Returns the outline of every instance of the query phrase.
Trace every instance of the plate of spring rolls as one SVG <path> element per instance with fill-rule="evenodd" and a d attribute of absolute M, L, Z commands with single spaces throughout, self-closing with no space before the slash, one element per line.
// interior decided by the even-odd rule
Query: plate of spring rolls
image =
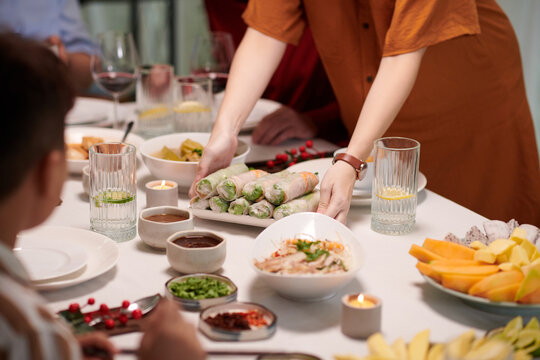
<path fill-rule="evenodd" d="M 322 180 L 326 172 L 332 165 L 332 158 L 324 158 L 322 159 L 316 159 L 298 163 L 288 168 L 289 171 L 296 171 L 294 172 L 306 171 L 315 173 Z M 354 188 L 351 200 L 351 206 L 365 206 L 371 204 L 371 186 L 368 188 L 362 189 Z M 417 186 L 417 191 L 419 192 L 425 188 L 427 184 L 427 178 L 423 173 L 419 172 Z M 367 165 L 372 167 L 372 164 Z"/>
<path fill-rule="evenodd" d="M 251 170 L 242 162 L 217 171 L 200 180 L 196 185 L 197 196 L 189 201 L 194 215 L 201 218 L 254 226 L 265 227 L 282 218 L 300 212 L 315 212 L 319 202 L 319 191 L 315 190 L 319 180 L 316 174 L 306 171 L 295 172 L 286 170 L 276 173 L 270 174 L 262 170 Z"/>

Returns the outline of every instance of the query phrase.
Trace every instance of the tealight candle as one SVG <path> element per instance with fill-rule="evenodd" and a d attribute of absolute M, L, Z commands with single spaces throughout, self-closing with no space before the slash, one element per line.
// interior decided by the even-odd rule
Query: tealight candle
<path fill-rule="evenodd" d="M 166 206 L 178 206 L 178 186 L 176 182 L 167 180 L 158 180 L 156 181 L 152 181 L 147 183 L 145 187 L 146 189 L 146 193 L 147 207 Z"/>
<path fill-rule="evenodd" d="M 382 303 L 380 299 L 371 295 L 363 294 L 351 294 L 343 296 L 342 300 L 342 310 L 341 329 L 344 335 L 354 338 L 364 339 L 381 330 L 381 323 Z"/>

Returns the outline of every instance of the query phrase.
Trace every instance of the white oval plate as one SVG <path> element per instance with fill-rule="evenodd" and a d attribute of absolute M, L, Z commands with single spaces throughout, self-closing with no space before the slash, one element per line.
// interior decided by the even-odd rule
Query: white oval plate
<path fill-rule="evenodd" d="M 73 143 L 80 143 L 84 136 L 102 137 L 105 142 L 120 142 L 123 136 L 124 132 L 123 130 L 97 127 L 78 127 L 66 127 L 64 134 L 66 144 Z M 89 164 L 89 160 L 72 160 L 68 159 L 67 162 L 68 172 L 74 174 L 81 174 L 84 167 Z M 133 145 L 138 148 L 144 141 L 144 139 L 137 135 L 130 133 L 125 142 Z"/>
<path fill-rule="evenodd" d="M 88 257 L 84 249 L 71 241 L 55 238 L 46 238 L 30 236 L 26 236 L 18 239 L 17 247 L 13 249 L 14 253 L 25 268 L 29 276 L 30 280 L 35 281 L 47 280 L 70 274 L 80 269 L 86 265 Z"/>
<path fill-rule="evenodd" d="M 260 219 L 252 216 L 246 215 L 236 215 L 228 213 L 218 213 L 211 210 L 194 209 L 192 208 L 193 215 L 200 218 L 210 220 L 226 222 L 260 227 L 267 227 L 275 222 L 276 220 L 272 218 L 268 219 Z"/>
<path fill-rule="evenodd" d="M 101 99 L 97 99 L 81 97 L 77 97 L 73 107 L 66 116 L 65 125 L 80 125 L 91 124 L 106 121 L 113 105 L 112 101 Z"/>
<path fill-rule="evenodd" d="M 34 288 L 40 290 L 50 290 L 63 288 L 75 285 L 92 279 L 105 273 L 116 265 L 119 255 L 119 250 L 117 244 L 106 236 L 87 230 L 75 228 L 55 226 L 44 226 L 31 230 L 20 233 L 16 247 L 18 242 L 27 238 L 33 238 L 40 239 L 40 241 L 47 242 L 51 239 L 69 242 L 82 248 L 88 256 L 86 266 L 77 271 L 63 276 L 48 280 L 36 281 L 31 282 Z"/>
<path fill-rule="evenodd" d="M 308 171 L 313 173 L 317 173 L 320 181 L 322 180 L 326 172 L 332 164 L 332 158 L 324 158 L 322 159 L 316 159 L 298 163 L 288 168 L 289 171 L 293 172 Z M 353 189 L 353 192 L 351 200 L 351 205 L 360 206 L 371 205 L 371 189 L 367 190 L 363 190 Z M 427 178 L 423 173 L 419 172 L 417 190 L 419 192 L 425 188 L 427 184 Z M 320 184 L 316 188 L 320 188 Z"/>

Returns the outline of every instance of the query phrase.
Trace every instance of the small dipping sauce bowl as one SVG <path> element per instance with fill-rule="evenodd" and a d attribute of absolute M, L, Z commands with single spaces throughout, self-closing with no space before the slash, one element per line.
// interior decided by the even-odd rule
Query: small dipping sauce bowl
<path fill-rule="evenodd" d="M 141 239 L 144 243 L 154 248 L 167 249 L 167 239 L 173 234 L 180 231 L 191 230 L 194 228 L 193 221 L 193 215 L 190 209 L 184 209 L 174 206 L 159 206 L 142 210 L 139 215 L 138 224 L 138 232 Z"/>
<path fill-rule="evenodd" d="M 199 311 L 215 305 L 223 304 L 236 301 L 237 297 L 237 287 L 229 278 L 220 275 L 199 273 L 200 274 L 193 274 L 176 277 L 169 279 L 165 284 L 165 296 L 182 305 L 184 309 L 192 311 Z M 192 292 L 197 289 L 192 288 L 200 281 L 216 281 L 222 284 L 228 288 L 228 294 L 223 296 L 209 298 L 195 299 L 190 299 L 177 296 L 171 289 L 171 285 L 175 283 L 183 284 L 185 282 L 192 282 L 185 285 L 189 287 L 189 291 Z"/>
<path fill-rule="evenodd" d="M 343 334 L 352 338 L 365 339 L 371 335 L 381 330 L 381 323 L 382 303 L 380 299 L 374 296 L 365 294 L 350 294 L 343 296 L 342 301 L 341 329 Z"/>
<path fill-rule="evenodd" d="M 178 206 L 178 185 L 176 182 L 167 180 L 157 180 L 155 181 L 151 181 L 145 184 L 146 198 L 146 204 L 147 208 L 167 205 L 170 206 Z"/>
<path fill-rule="evenodd" d="M 189 230 L 177 232 L 169 236 L 166 241 L 167 258 L 172 268 L 181 273 L 189 274 L 198 273 L 210 273 L 215 272 L 220 269 L 225 260 L 226 254 L 226 242 L 224 238 L 212 232 L 204 231 Z"/>

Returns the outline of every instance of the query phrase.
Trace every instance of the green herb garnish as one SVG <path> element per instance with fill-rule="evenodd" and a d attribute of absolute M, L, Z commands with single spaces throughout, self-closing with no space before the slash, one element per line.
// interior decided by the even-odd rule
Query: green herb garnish
<path fill-rule="evenodd" d="M 306 261 L 310 262 L 313 261 L 317 260 L 320 256 L 325 255 L 329 256 L 329 252 L 327 250 L 317 249 L 313 252 L 310 251 L 310 249 L 311 245 L 315 245 L 320 243 L 320 241 L 311 242 L 302 240 L 298 240 L 296 244 L 296 246 L 297 250 L 303 252 L 306 256 Z"/>
<path fill-rule="evenodd" d="M 193 152 L 197 153 L 199 156 L 202 156 L 202 149 L 195 148 L 194 150 L 193 148 Z"/>

